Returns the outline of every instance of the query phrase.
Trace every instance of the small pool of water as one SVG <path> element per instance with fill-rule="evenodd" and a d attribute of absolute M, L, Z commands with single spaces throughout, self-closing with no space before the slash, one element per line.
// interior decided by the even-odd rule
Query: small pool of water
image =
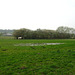
<path fill-rule="evenodd" d="M 13 46 L 38 46 L 51 45 L 56 45 L 65 44 L 63 43 L 19 43 L 21 44 L 16 44 Z"/>

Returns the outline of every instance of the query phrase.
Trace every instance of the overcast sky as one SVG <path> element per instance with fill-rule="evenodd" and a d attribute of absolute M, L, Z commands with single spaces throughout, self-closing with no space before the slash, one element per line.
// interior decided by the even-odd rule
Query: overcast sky
<path fill-rule="evenodd" d="M 0 29 L 13 29 L 26 28 L 34 30 L 39 28 L 42 29 L 54 29 L 54 30 L 58 28 L 56 27 L 62 26 L 66 26 L 75 28 L 75 0 L 0 0 Z"/>

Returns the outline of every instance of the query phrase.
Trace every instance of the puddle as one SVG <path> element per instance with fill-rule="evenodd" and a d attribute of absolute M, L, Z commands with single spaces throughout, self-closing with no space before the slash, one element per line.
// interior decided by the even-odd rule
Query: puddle
<path fill-rule="evenodd" d="M 38 46 L 51 45 L 56 45 L 65 44 L 63 43 L 19 43 L 21 44 L 16 44 L 13 46 Z"/>

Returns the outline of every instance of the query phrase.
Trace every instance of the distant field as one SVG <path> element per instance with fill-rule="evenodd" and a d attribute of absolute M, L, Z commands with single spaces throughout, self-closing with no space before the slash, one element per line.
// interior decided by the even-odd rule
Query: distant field
<path fill-rule="evenodd" d="M 14 39 L 16 37 L 10 36 L 0 36 L 0 39 Z"/>
<path fill-rule="evenodd" d="M 57 39 L 51 40 L 24 40 L 8 39 L 0 38 L 0 75 L 75 75 L 75 39 L 61 39 L 55 40 Z M 37 46 L 14 46 L 14 44 L 19 44 L 22 43 L 65 43 L 63 44 L 57 45 L 53 45 Z"/>

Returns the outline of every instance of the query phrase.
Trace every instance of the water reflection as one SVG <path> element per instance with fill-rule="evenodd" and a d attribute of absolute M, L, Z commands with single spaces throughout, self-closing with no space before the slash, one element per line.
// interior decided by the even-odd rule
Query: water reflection
<path fill-rule="evenodd" d="M 50 45 L 54 45 L 65 44 L 63 43 L 22 43 L 18 44 L 15 44 L 15 46 L 39 46 Z"/>

